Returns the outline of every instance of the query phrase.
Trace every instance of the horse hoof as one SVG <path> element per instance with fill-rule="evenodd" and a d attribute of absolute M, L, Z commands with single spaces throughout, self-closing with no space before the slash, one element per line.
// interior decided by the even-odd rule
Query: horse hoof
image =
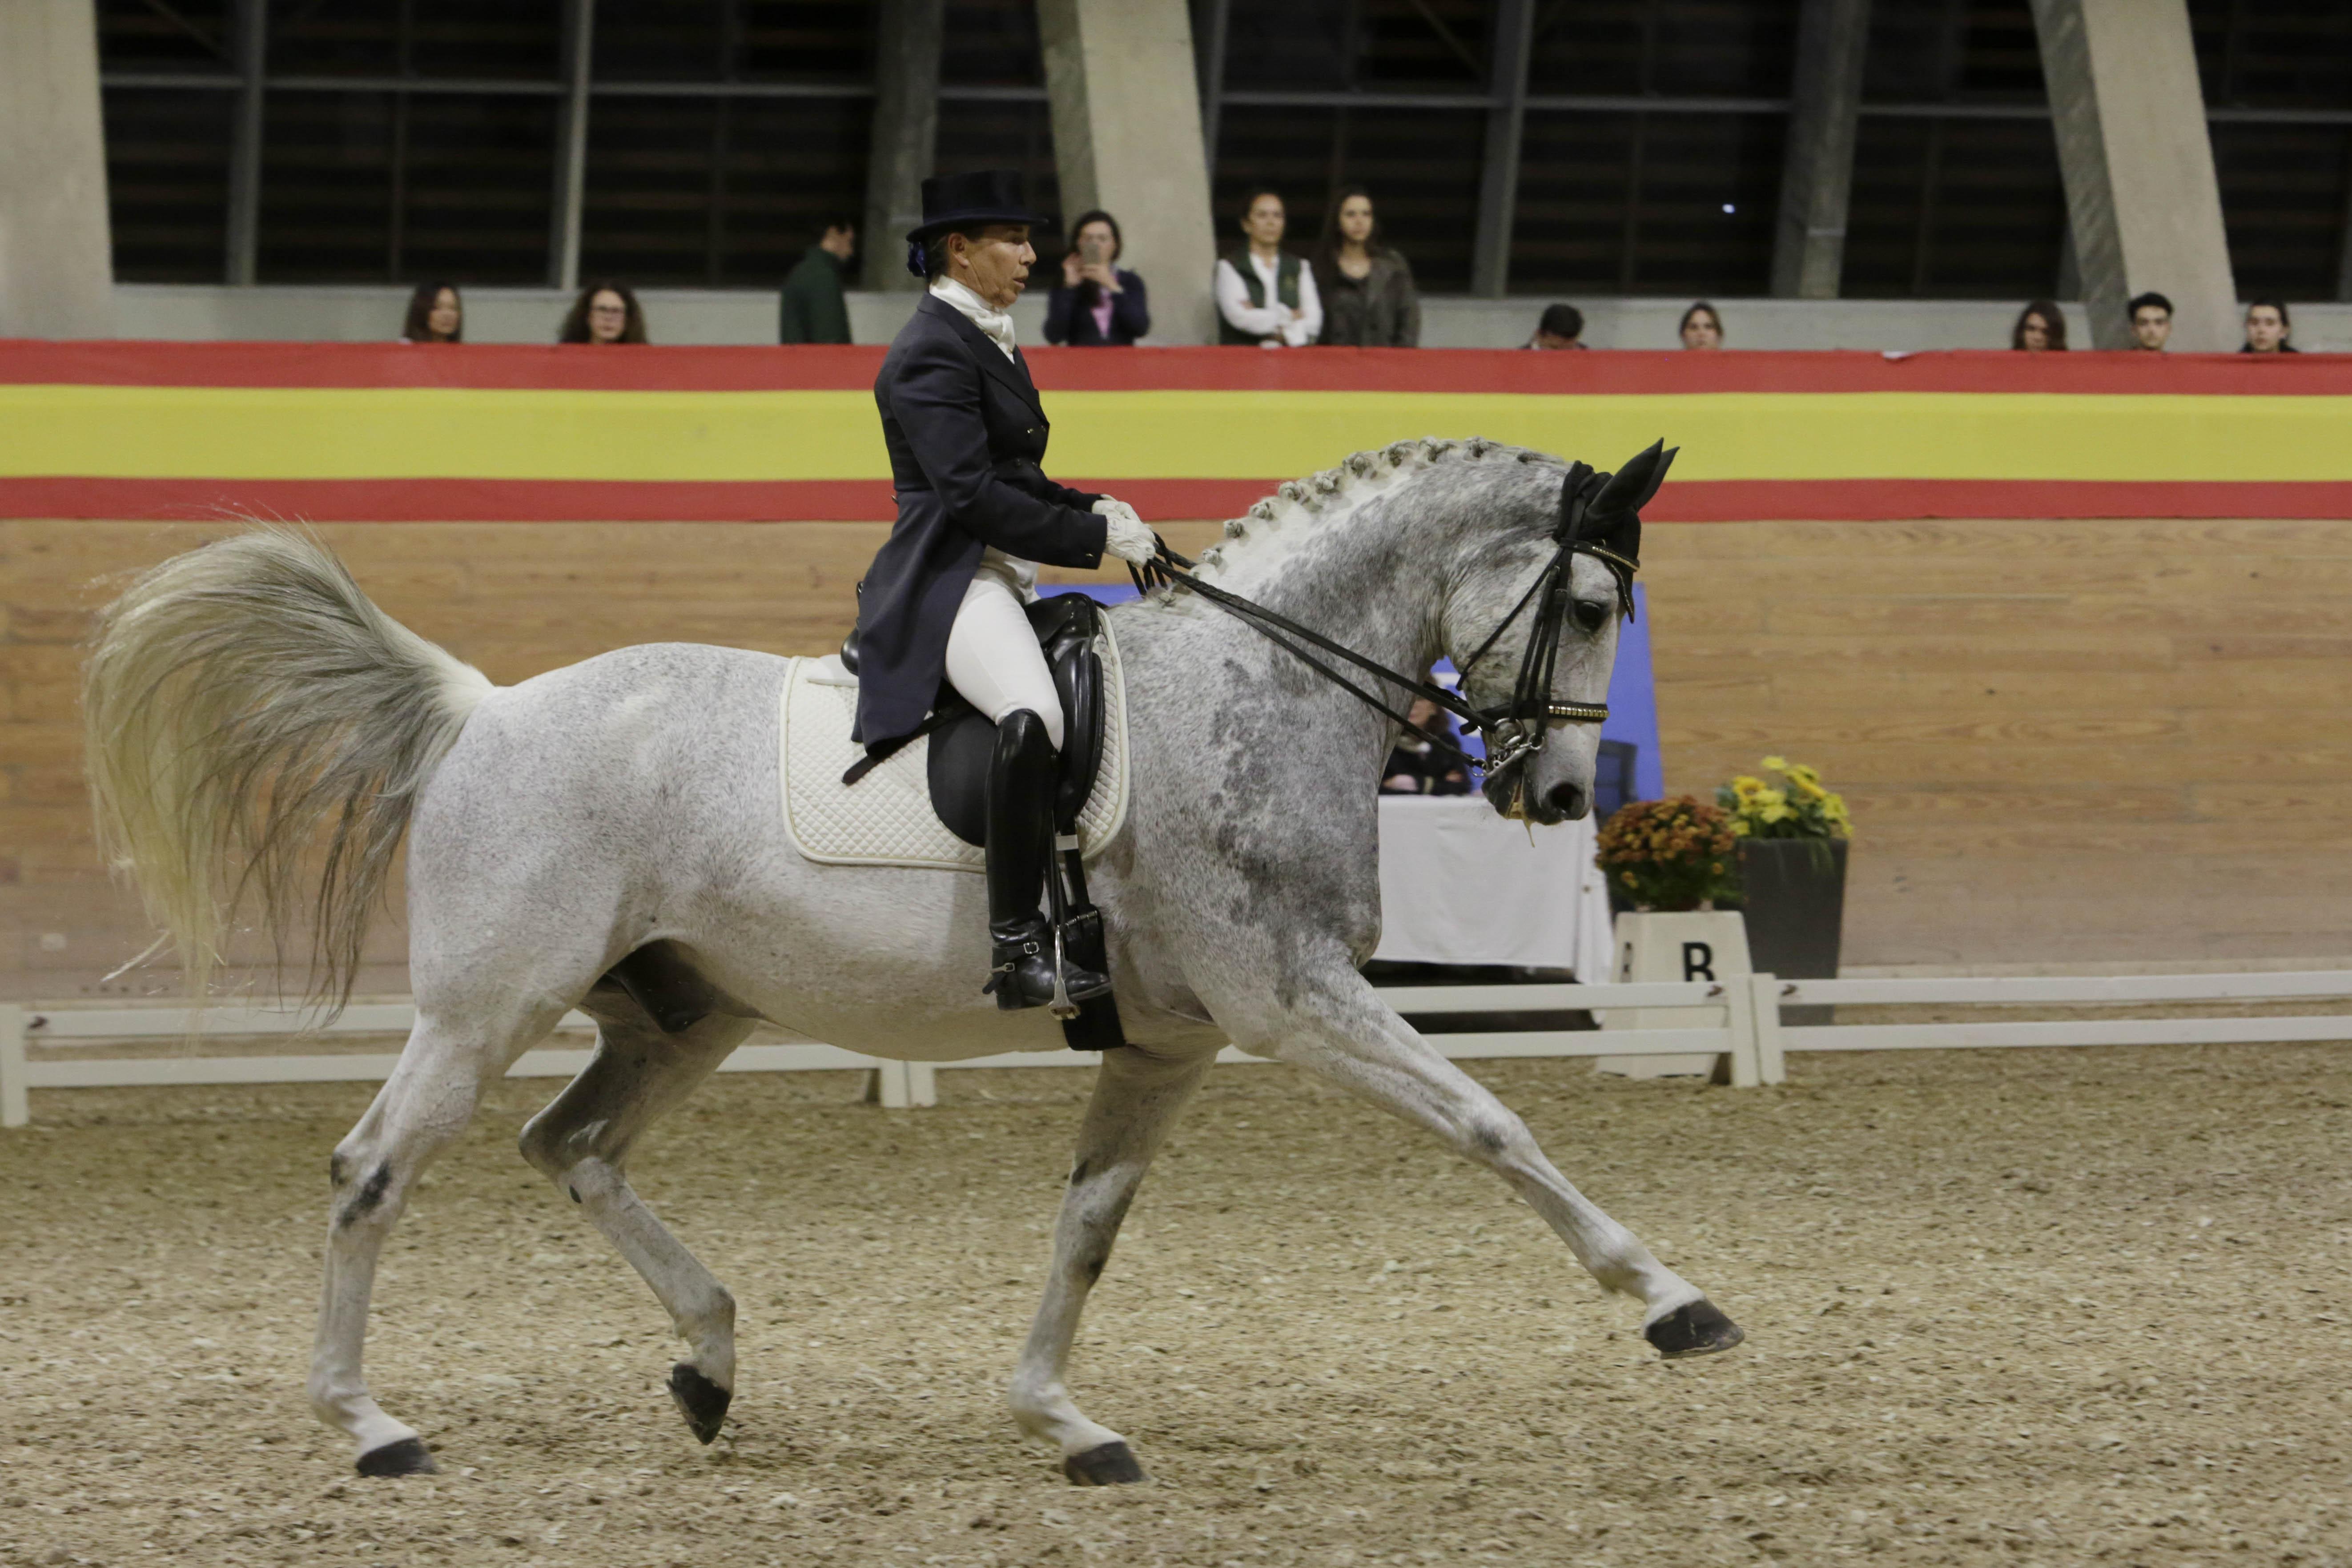
<path fill-rule="evenodd" d="M 1086 1486 L 1105 1486 L 1139 1483 L 1150 1479 L 1124 1441 L 1113 1441 L 1064 1458 L 1063 1472 L 1074 1483 Z"/>
<path fill-rule="evenodd" d="M 412 1436 L 382 1446 L 361 1455 L 356 1461 L 357 1473 L 362 1477 L 379 1478 L 436 1473 L 438 1468 L 420 1438 Z"/>
<path fill-rule="evenodd" d="M 1744 1331 L 1713 1304 L 1702 1298 L 1680 1308 L 1648 1326 L 1643 1334 L 1665 1359 L 1679 1359 L 1718 1352 L 1736 1347 L 1744 1339 Z"/>
<path fill-rule="evenodd" d="M 710 1444 L 719 1433 L 731 1399 L 731 1391 L 714 1384 L 691 1364 L 683 1363 L 675 1364 L 667 1386 L 673 1399 L 699 1443 Z"/>

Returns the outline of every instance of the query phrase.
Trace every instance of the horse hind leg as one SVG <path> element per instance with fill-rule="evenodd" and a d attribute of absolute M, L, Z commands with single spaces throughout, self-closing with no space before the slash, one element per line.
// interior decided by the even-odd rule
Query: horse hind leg
<path fill-rule="evenodd" d="M 731 1399 L 735 1375 L 734 1301 L 730 1293 L 667 1229 L 629 1185 L 623 1170 L 629 1148 L 653 1121 L 680 1102 L 740 1044 L 754 1025 L 751 1018 L 681 1001 L 672 987 L 655 997 L 660 1014 L 645 1005 L 643 983 L 602 984 L 583 1005 L 599 1024 L 599 1047 L 589 1066 L 522 1129 L 520 1152 L 587 1216 L 648 1284 L 691 1351 L 673 1367 L 667 1386 L 695 1437 L 706 1445 L 717 1437 Z M 656 1022 L 656 1016 L 684 1024 L 674 1031 Z"/>
<path fill-rule="evenodd" d="M 494 1026 L 461 1026 L 423 1009 L 393 1073 L 352 1131 L 337 1145 L 330 1163 L 332 1194 L 322 1300 L 308 1384 L 312 1408 L 322 1421 L 353 1439 L 362 1476 L 429 1473 L 436 1468 L 418 1432 L 383 1413 L 369 1391 L 361 1368 L 374 1275 L 382 1248 L 425 1166 L 468 1123 L 487 1083 L 553 1027 L 562 1008 L 520 1012 Z"/>

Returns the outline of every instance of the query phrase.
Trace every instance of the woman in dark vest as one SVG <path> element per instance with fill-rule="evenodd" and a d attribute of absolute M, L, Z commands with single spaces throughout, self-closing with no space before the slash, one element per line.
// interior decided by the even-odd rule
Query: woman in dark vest
<path fill-rule="evenodd" d="M 1313 273 L 1299 256 L 1281 250 L 1286 214 L 1280 195 L 1262 188 L 1250 194 L 1241 224 L 1247 244 L 1219 261 L 1214 271 L 1214 292 L 1220 313 L 1221 342 L 1229 344 L 1255 343 L 1269 348 L 1306 346 L 1316 340 L 1322 327 L 1323 312 Z"/>
<path fill-rule="evenodd" d="M 1157 539 L 1124 502 L 1057 486 L 1042 472 L 1049 426 L 1017 347 L 1009 312 L 1035 259 L 1018 174 L 995 171 L 924 180 L 924 223 L 908 235 L 908 266 L 929 287 L 887 355 L 874 387 L 897 491 L 898 521 L 860 585 L 856 739 L 873 751 L 918 731 L 943 680 L 999 726 L 988 792 L 987 886 L 992 952 L 990 989 L 1005 1010 L 1045 1005 L 1054 994 L 1054 941 L 1038 908 L 1052 840 L 1050 798 L 1064 721 L 1058 696 L 1023 607 L 1034 595 L 1035 563 L 1093 569 L 1106 552 L 1136 563 L 1151 558 Z M 1069 965 L 1063 970 L 1068 996 L 1078 1001 L 1108 992 L 1108 977 Z"/>

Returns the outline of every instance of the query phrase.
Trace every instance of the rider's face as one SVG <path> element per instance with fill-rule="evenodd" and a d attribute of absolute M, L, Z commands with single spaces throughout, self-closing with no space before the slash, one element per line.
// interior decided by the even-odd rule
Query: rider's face
<path fill-rule="evenodd" d="M 986 226 L 977 239 L 960 235 L 950 239 L 949 275 L 966 285 L 998 310 L 1009 308 L 1024 289 L 1026 275 L 1037 258 L 1029 242 L 1027 225 L 992 224 Z"/>

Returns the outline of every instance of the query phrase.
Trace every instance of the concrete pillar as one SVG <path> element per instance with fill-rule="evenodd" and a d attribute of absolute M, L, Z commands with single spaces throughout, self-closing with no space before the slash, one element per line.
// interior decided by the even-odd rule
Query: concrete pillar
<path fill-rule="evenodd" d="M 2337 278 L 2335 298 L 2340 301 L 2352 301 L 2352 196 L 2347 196 L 2347 209 L 2340 239 Z"/>
<path fill-rule="evenodd" d="M 266 95 L 265 87 L 268 0 L 236 0 L 231 9 L 230 32 L 234 67 L 238 79 L 230 140 L 226 232 L 225 277 L 228 283 L 246 287 L 257 280 L 258 226 Z"/>
<path fill-rule="evenodd" d="M 115 331 L 108 198 L 93 0 L 42 0 L 37 4 L 0 4 L 0 337 L 78 338 L 111 337 Z"/>
<path fill-rule="evenodd" d="M 1770 290 L 1778 298 L 1833 299 L 1839 295 L 1869 21 L 1870 0 L 1805 0 L 1801 8 Z"/>
<path fill-rule="evenodd" d="M 1489 70 L 1489 91 L 1495 101 L 1488 113 L 1476 229 L 1474 241 L 1472 292 L 1498 299 L 1507 293 L 1510 247 L 1522 148 L 1529 60 L 1536 8 L 1534 0 L 1499 0 L 1495 16 Z"/>
<path fill-rule="evenodd" d="M 2082 289 L 2095 348 L 2128 348 L 2133 342 L 2126 310 L 2130 296 L 2149 289 L 2164 292 L 2176 305 L 2170 348 L 2185 352 L 2226 352 L 2240 343 L 2239 313 L 2185 0 L 2032 0 Z"/>
<path fill-rule="evenodd" d="M 871 291 L 912 290 L 922 286 L 906 267 L 904 235 L 921 222 L 920 184 L 933 173 L 938 124 L 940 59 L 945 30 L 945 0 L 882 0 L 877 24 L 876 97 L 863 228 L 859 236 L 863 288 Z"/>
<path fill-rule="evenodd" d="M 1215 342 L 1212 281 L 1215 247 L 1206 161 L 1193 151 L 1202 146 L 1195 58 L 1186 0 L 1039 0 L 1038 7 L 1064 221 L 1095 206 L 1115 214 L 1122 229 L 1124 263 L 1146 278 L 1156 343 L 1200 343 Z"/>
<path fill-rule="evenodd" d="M 593 21 L 593 0 L 564 0 L 560 67 L 563 93 L 558 109 L 548 264 L 548 286 L 569 294 L 578 289 L 583 213 Z"/>

